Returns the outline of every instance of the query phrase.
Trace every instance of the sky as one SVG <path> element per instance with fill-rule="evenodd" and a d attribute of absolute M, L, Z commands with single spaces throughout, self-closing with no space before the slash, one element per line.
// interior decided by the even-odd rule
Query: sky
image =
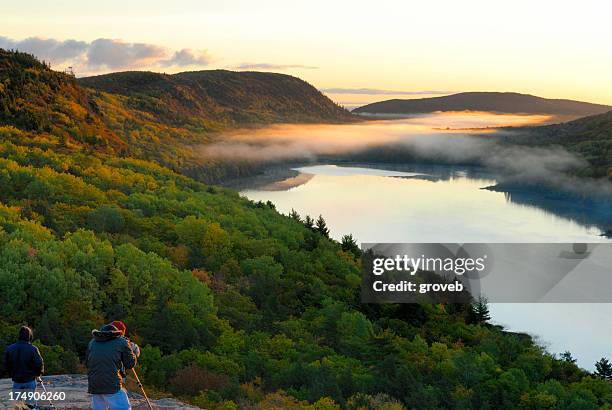
<path fill-rule="evenodd" d="M 347 106 L 395 97 L 414 98 L 465 91 L 513 91 L 553 98 L 568 98 L 612 105 L 612 25 L 610 19 L 612 4 L 605 1 L 527 1 L 523 0 L 473 1 L 362 1 L 358 0 L 260 1 L 144 0 L 89 2 L 70 0 L 40 1 L 26 0 L 14 1 L 0 0 L 0 47 L 23 49 L 51 62 L 53 68 L 62 70 L 71 65 L 78 76 L 133 69 L 166 72 L 217 68 L 282 72 L 299 76 Z"/>

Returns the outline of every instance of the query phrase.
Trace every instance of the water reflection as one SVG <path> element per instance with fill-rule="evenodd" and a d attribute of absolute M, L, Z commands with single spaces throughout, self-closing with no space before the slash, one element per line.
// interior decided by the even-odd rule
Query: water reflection
<path fill-rule="evenodd" d="M 410 240 L 423 241 L 422 231 L 437 228 L 436 235 L 440 241 L 450 241 L 443 235 L 452 234 L 459 242 L 494 240 L 510 241 L 539 240 L 555 241 L 582 240 L 598 240 L 602 234 L 609 234 L 612 224 L 612 200 L 608 198 L 589 197 L 537 187 L 505 187 L 496 185 L 496 176 L 482 167 L 451 166 L 426 164 L 352 164 L 351 166 L 321 165 L 288 168 L 278 167 L 267 170 L 264 174 L 241 182 L 244 193 L 254 199 L 273 200 L 282 211 L 285 203 L 289 209 L 295 208 L 295 201 L 310 206 L 305 212 L 315 215 L 322 213 L 327 216 L 334 213 L 339 205 L 365 210 L 362 216 L 366 221 L 373 216 L 387 220 L 392 217 L 405 222 L 407 229 L 421 233 Z M 338 233 L 355 232 L 350 229 L 354 222 L 339 215 L 340 222 L 328 217 L 330 223 L 339 225 L 338 229 L 347 229 Z M 386 204 L 404 204 L 400 209 L 387 208 Z M 280 191 L 272 199 L 268 191 Z M 406 220 L 409 214 L 416 220 Z M 372 201 L 372 192 L 377 193 Z"/>
<path fill-rule="evenodd" d="M 506 199 L 510 202 L 521 205 L 535 207 L 544 211 L 550 214 L 559 216 L 585 226 L 598 228 L 601 232 L 601 236 L 612 237 L 612 200 L 605 198 L 596 198 L 555 191 L 547 189 L 531 187 L 523 187 L 520 189 L 514 189 L 506 191 L 499 188 L 492 189 L 504 192 Z"/>

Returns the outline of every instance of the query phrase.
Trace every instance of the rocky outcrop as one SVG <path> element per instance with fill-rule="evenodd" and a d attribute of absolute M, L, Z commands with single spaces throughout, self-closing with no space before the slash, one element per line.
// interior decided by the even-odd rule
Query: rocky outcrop
<path fill-rule="evenodd" d="M 52 403 L 56 409 L 70 410 L 83 409 L 91 409 L 90 396 L 87 392 L 87 377 L 84 375 L 58 375 L 42 377 L 48 392 L 65 392 L 65 400 L 57 400 Z M 12 384 L 11 379 L 0 379 L 0 409 L 23 409 L 27 408 L 21 403 L 10 401 L 10 395 Z M 172 398 L 164 398 L 151 401 L 155 410 L 161 410 L 198 409 L 197 407 L 191 406 Z M 135 392 L 129 392 L 129 395 L 133 410 L 149 410 L 143 396 Z M 52 409 L 49 401 L 38 403 L 40 409 Z M 38 384 L 37 391 L 42 391 L 40 384 Z"/>

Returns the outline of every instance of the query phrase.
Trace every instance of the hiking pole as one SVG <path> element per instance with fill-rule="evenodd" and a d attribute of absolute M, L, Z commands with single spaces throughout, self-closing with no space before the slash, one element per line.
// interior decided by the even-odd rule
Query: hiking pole
<path fill-rule="evenodd" d="M 38 377 L 38 381 L 40 382 L 41 386 L 46 397 L 48 398 L 49 404 L 51 408 L 55 408 L 53 401 L 50 399 L 48 394 L 44 383 L 42 377 Z"/>
<path fill-rule="evenodd" d="M 140 380 L 134 368 L 132 368 L 132 371 L 137 383 L 141 390 L 145 399 L 150 410 L 154 410 L 153 409 L 152 405 L 148 397 Z"/>

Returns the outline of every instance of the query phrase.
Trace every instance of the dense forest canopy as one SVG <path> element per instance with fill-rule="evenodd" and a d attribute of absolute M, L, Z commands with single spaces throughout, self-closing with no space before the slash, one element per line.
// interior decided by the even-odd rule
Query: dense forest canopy
<path fill-rule="evenodd" d="M 12 341 L 20 324 L 33 325 L 49 373 L 71 373 L 79 370 L 91 329 L 116 318 L 127 322 L 133 339 L 143 347 L 138 370 L 149 389 L 172 394 L 209 409 L 259 408 L 307 409 L 496 408 L 564 408 L 587 409 L 612 405 L 612 386 L 605 375 L 598 377 L 578 368 L 570 354 L 555 358 L 526 335 L 511 333 L 487 323 L 488 313 L 485 305 L 368 305 L 359 303 L 360 253 L 350 235 L 340 243 L 328 238 L 324 218 L 279 214 L 271 203 L 253 203 L 233 191 L 202 184 L 150 160 L 129 157 L 131 147 L 122 147 L 123 135 L 111 133 L 106 109 L 98 109 L 101 101 L 130 105 L 123 98 L 107 94 L 94 98 L 95 105 L 71 77 L 51 71 L 27 55 L 3 52 L 0 58 L 0 76 L 2 108 L 0 128 L 0 339 L 2 346 Z M 109 142 L 102 147 L 88 140 L 92 135 Z M 54 117 L 64 115 L 67 122 L 59 128 Z"/>

